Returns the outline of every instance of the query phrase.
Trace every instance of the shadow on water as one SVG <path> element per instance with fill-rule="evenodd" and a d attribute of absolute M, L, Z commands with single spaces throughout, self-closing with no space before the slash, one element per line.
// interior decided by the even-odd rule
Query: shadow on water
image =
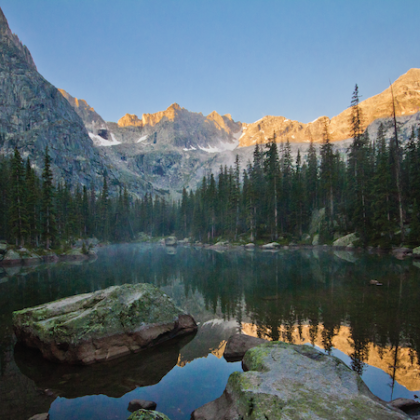
<path fill-rule="evenodd" d="M 18 343 L 15 347 L 14 355 L 16 364 L 22 373 L 35 382 L 36 386 L 42 389 L 49 389 L 57 396 L 68 398 L 76 398 L 85 396 L 102 394 L 114 398 L 119 398 L 138 387 L 143 387 L 157 384 L 164 376 L 176 366 L 181 349 L 194 338 L 194 333 L 181 338 L 171 340 L 155 347 L 143 350 L 136 354 L 130 355 L 107 362 L 86 366 L 75 366 L 53 363 L 44 359 L 39 351 L 29 349 Z"/>

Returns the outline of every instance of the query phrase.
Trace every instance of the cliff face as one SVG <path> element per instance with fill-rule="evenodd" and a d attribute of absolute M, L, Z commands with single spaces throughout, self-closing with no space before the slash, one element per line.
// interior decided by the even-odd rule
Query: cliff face
<path fill-rule="evenodd" d="M 336 142 L 350 138 L 349 123 L 351 112 L 350 107 L 331 119 L 323 116 L 310 123 L 306 124 L 284 118 L 286 117 L 267 116 L 251 124 L 244 124 L 244 131 L 239 141 L 239 147 L 245 147 L 261 143 L 265 143 L 276 135 L 277 141 L 286 141 L 300 143 L 310 142 L 311 138 L 316 143 L 321 143 L 323 139 L 324 126 L 327 125 L 331 142 Z M 420 107 L 420 69 L 413 68 L 396 80 L 392 86 L 395 102 L 397 116 L 407 116 L 417 113 Z M 389 87 L 382 92 L 360 103 L 363 119 L 363 127 L 366 128 L 377 119 L 387 118 L 392 115 L 392 103 L 391 88 Z"/>
<path fill-rule="evenodd" d="M 166 110 L 151 114 L 143 114 L 141 120 L 137 115 L 131 114 L 127 114 L 120 119 L 113 131 L 123 141 L 123 137 L 127 138 L 127 133 L 131 132 L 135 132 L 139 135 L 139 139 L 145 136 L 159 136 L 167 145 L 172 143 L 175 147 L 192 148 L 199 148 L 213 150 L 233 150 L 237 145 L 237 140 L 241 133 L 242 123 L 233 121 L 230 115 L 220 116 L 215 110 L 205 118 L 201 113 L 191 112 L 175 103 L 166 108 Z"/>
<path fill-rule="evenodd" d="M 56 181 L 62 181 L 66 180 L 74 184 L 79 183 L 88 185 L 101 182 L 102 174 L 105 168 L 104 163 L 89 137 L 83 122 L 66 99 L 62 96 L 58 90 L 47 81 L 38 73 L 31 55 L 27 48 L 21 44 L 17 36 L 11 33 L 6 18 L 0 9 L 0 150 L 3 155 L 10 155 L 16 146 L 24 158 L 30 157 L 33 165 L 42 171 L 45 147 L 48 146 L 52 160 L 52 168 Z"/>

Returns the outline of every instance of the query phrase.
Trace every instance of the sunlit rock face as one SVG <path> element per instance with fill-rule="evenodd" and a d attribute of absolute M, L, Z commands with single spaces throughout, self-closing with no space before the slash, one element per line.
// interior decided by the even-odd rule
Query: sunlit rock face
<path fill-rule="evenodd" d="M 47 81 L 38 73 L 31 55 L 27 48 L 23 46 L 16 35 L 12 34 L 2 11 L 0 9 L 0 85 L 1 97 L 0 120 L 0 146 L 2 154 L 10 155 L 16 146 L 24 158 L 30 158 L 34 166 L 40 174 L 42 169 L 45 149 L 47 145 L 52 159 L 52 169 L 56 181 L 67 181 L 75 184 L 81 183 L 85 185 L 95 184 L 99 185 L 105 166 L 103 161 L 88 135 L 83 122 L 69 103 L 56 88 Z"/>
<path fill-rule="evenodd" d="M 350 138 L 349 122 L 352 109 L 349 108 L 331 119 L 322 115 L 313 122 L 306 124 L 280 116 L 267 116 L 251 124 L 244 124 L 243 133 L 239 141 L 239 147 L 251 146 L 257 143 L 265 143 L 275 137 L 277 141 L 286 141 L 300 143 L 308 142 L 312 140 L 316 143 L 321 143 L 323 139 L 324 127 L 327 126 L 330 140 L 334 142 Z M 420 69 L 413 68 L 396 80 L 392 86 L 395 102 L 397 116 L 409 116 L 418 112 L 420 105 Z M 360 103 L 363 119 L 363 128 L 367 127 L 377 119 L 388 118 L 393 114 L 391 88 L 389 87 L 381 93 L 365 100 Z"/>
<path fill-rule="evenodd" d="M 133 177 L 139 178 L 144 192 L 148 191 L 163 195 L 181 193 L 183 188 L 194 189 L 204 176 L 211 172 L 216 173 L 221 164 L 231 166 L 234 162 L 236 153 L 243 154 L 237 150 L 239 136 L 242 134 L 242 123 L 234 121 L 229 114 L 221 116 L 215 110 L 206 117 L 199 113 L 191 112 L 175 103 L 163 111 L 152 114 L 143 114 L 141 119 L 133 114 L 126 114 L 116 123 L 104 121 L 85 101 L 76 99 L 61 89 L 63 95 L 75 109 L 84 122 L 90 137 L 101 155 L 112 163 L 112 167 L 121 182 L 128 185 Z M 242 160 L 247 162 L 248 157 Z"/>

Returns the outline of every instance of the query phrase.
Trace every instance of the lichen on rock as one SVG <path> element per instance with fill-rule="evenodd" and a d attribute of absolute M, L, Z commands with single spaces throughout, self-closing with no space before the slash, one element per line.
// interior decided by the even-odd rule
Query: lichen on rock
<path fill-rule="evenodd" d="M 137 351 L 181 334 L 195 331 L 197 327 L 193 318 L 175 306 L 169 297 L 153 285 L 147 284 L 115 286 L 92 293 L 78 295 L 35 307 L 14 312 L 13 317 L 14 330 L 18 340 L 31 347 L 39 348 L 45 358 L 61 362 L 89 364 L 110 359 Z"/>
<path fill-rule="evenodd" d="M 151 410 L 150 410 L 141 409 L 136 411 L 129 416 L 127 420 L 170 420 L 166 415 L 160 412 Z"/>
<path fill-rule="evenodd" d="M 405 414 L 382 402 L 371 393 L 359 376 L 338 359 L 324 354 L 306 345 L 296 345 L 279 342 L 269 342 L 247 350 L 243 360 L 244 373 L 235 372 L 230 376 L 225 390 L 221 397 L 201 407 L 193 412 L 192 419 L 199 420 L 208 420 L 226 418 L 240 418 L 244 420 L 266 419 L 270 420 L 279 419 L 297 420 L 306 419 L 316 420 L 327 419 L 363 419 L 367 420 L 394 419 L 408 419 Z"/>

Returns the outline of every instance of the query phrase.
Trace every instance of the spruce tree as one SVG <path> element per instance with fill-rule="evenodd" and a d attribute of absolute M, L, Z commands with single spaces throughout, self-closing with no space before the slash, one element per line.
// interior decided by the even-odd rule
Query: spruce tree
<path fill-rule="evenodd" d="M 10 205 L 10 215 L 9 217 L 11 236 L 17 245 L 23 246 L 28 232 L 28 221 L 26 203 L 27 190 L 25 183 L 25 170 L 21 156 L 17 148 L 15 148 L 11 164 L 11 192 L 10 196 L 11 200 Z"/>
<path fill-rule="evenodd" d="M 42 218 L 41 216 L 42 223 L 41 227 L 42 239 L 47 250 L 54 243 L 56 236 L 56 224 L 54 202 L 54 197 L 53 176 L 51 168 L 51 159 L 49 155 L 48 145 L 45 150 L 44 165 L 42 176 L 42 201 L 41 205 L 42 211 Z"/>

